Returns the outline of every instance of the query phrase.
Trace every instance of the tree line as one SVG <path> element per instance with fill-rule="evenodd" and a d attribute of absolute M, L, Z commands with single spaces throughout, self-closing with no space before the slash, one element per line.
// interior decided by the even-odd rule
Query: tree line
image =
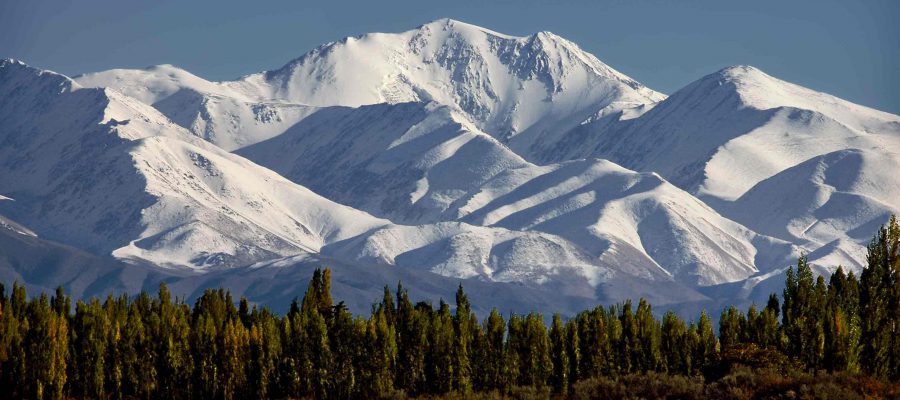
<path fill-rule="evenodd" d="M 815 277 L 804 256 L 788 271 L 781 299 L 773 294 L 762 308 L 752 305 L 745 313 L 731 306 L 722 312 L 717 329 L 706 312 L 687 322 L 671 311 L 656 319 L 650 304 L 643 300 L 587 310 L 565 320 L 557 313 L 548 327 L 540 313 L 502 315 L 495 310 L 479 322 L 461 285 L 457 290 L 454 309 L 441 299 L 436 306 L 427 301 L 413 302 L 401 284 L 394 291 L 387 289 L 367 317 L 351 314 L 342 302 L 335 303 L 330 294 L 330 270 L 316 270 L 302 299 L 294 300 L 285 316 L 276 315 L 264 307 L 250 306 L 244 297 L 235 302 L 228 291 L 207 289 L 192 306 L 172 296 L 163 282 L 156 297 L 145 293 L 76 302 L 74 307 L 62 289 L 28 299 L 23 285 L 13 284 L 10 295 L 0 283 L 0 393 L 9 398 L 174 398 L 362 398 L 483 392 L 506 393 L 525 386 L 565 396 L 580 380 L 654 373 L 692 377 L 721 375 L 729 363 L 782 362 L 810 371 L 848 372 L 896 382 L 900 377 L 900 228 L 895 217 L 878 230 L 868 248 L 867 263 L 859 278 L 838 268 L 829 279 Z"/>

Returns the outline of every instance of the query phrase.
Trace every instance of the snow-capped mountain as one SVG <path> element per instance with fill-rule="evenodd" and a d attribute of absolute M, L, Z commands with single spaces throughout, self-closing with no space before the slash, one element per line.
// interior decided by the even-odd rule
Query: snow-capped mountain
<path fill-rule="evenodd" d="M 169 103 L 158 107 L 167 115 L 195 133 L 231 150 L 269 135 L 304 112 L 280 104 L 321 106 L 356 106 L 382 103 L 433 102 L 452 107 L 479 129 L 517 148 L 526 149 L 547 131 L 566 126 L 573 127 L 591 115 L 654 103 L 665 97 L 606 65 L 571 42 L 549 32 L 541 32 L 524 37 L 513 37 L 450 19 L 440 19 L 403 33 L 376 33 L 347 38 L 320 46 L 276 70 L 249 75 L 234 81 L 210 82 L 170 65 L 163 65 L 140 70 L 112 70 L 75 77 L 80 84 L 91 87 L 112 87 L 149 104 Z"/>
<path fill-rule="evenodd" d="M 574 44 L 550 32 L 541 32 L 524 37 L 513 37 L 450 19 L 441 19 L 400 34 L 367 34 L 320 46 L 277 70 L 247 76 L 229 85 L 242 90 L 263 93 L 266 97 L 319 106 L 432 101 L 447 105 L 454 105 L 482 130 L 504 141 L 529 130 L 553 122 L 576 120 L 605 108 L 625 108 L 662 100 L 664 96 L 647 88 L 603 63 Z"/>
<path fill-rule="evenodd" d="M 87 89 L 61 75 L 32 68 L 16 61 L 4 61 L 0 68 L 0 97 L 16 101 L 1 104 L 0 131 L 3 145 L 2 188 L 16 202 L 8 202 L 3 211 L 37 230 L 42 237 L 132 262 L 206 270 L 216 267 L 238 267 L 300 254 L 322 254 L 363 265 L 408 265 L 409 260 L 423 261 L 416 267 L 456 278 L 479 277 L 488 281 L 555 284 L 581 288 L 582 295 L 590 297 L 596 285 L 630 277 L 628 272 L 600 261 L 558 235 L 476 226 L 462 222 L 400 226 L 324 198 L 260 166 L 191 135 L 152 108 L 112 89 Z M 671 282 L 671 277 L 659 273 L 654 282 Z M 497 142 L 482 134 L 485 141 Z"/>
<path fill-rule="evenodd" d="M 318 111 L 275 138 L 241 149 L 237 153 L 327 197 L 399 223 L 424 223 L 455 219 L 442 216 L 454 202 L 506 169 L 528 165 L 526 161 L 490 136 L 480 131 L 450 107 L 432 103 L 403 103 L 363 106 L 358 108 L 332 107 Z"/>
<path fill-rule="evenodd" d="M 896 152 L 900 149 L 900 117 L 861 106 L 774 78 L 753 67 L 739 66 L 724 69 L 686 86 L 638 118 L 623 121 L 612 116 L 593 121 L 565 134 L 570 141 L 542 152 L 542 161 L 554 161 L 592 156 L 606 158 L 630 168 L 658 172 L 680 187 L 704 197 L 733 200 L 764 179 L 818 155 L 851 148 Z"/>
<path fill-rule="evenodd" d="M 762 237 L 722 217 L 705 204 L 654 174 L 638 174 L 607 161 L 589 160 L 539 166 L 527 162 L 498 141 L 457 117 L 450 107 L 418 103 L 328 109 L 317 112 L 277 137 L 237 151 L 241 155 L 327 197 L 392 221 L 416 224 L 458 220 L 477 226 L 505 228 L 515 232 L 543 232 L 565 239 L 575 245 L 551 243 L 561 250 L 544 249 L 545 240 L 528 239 L 535 251 L 527 255 L 541 265 L 600 265 L 608 270 L 651 279 L 676 279 L 693 284 L 714 284 L 739 280 L 790 261 L 795 255 L 787 242 Z M 342 252 L 363 254 L 374 262 L 394 264 L 398 259 L 411 266 L 438 265 L 437 270 L 456 269 L 455 275 L 468 276 L 504 268 L 489 255 L 497 233 L 473 233 L 472 229 L 449 228 L 445 225 L 423 233 L 436 239 L 401 243 L 384 238 L 407 237 L 408 228 L 387 228 L 359 246 L 377 249 L 342 248 Z M 397 256 L 413 249 L 430 245 L 435 241 L 450 240 L 457 252 L 468 253 L 469 260 L 451 259 L 449 253 L 434 259 L 441 250 L 422 253 L 425 258 Z M 495 279 L 509 279 L 501 273 Z"/>
<path fill-rule="evenodd" d="M 682 188 L 697 195 L 721 213 L 759 232 L 798 244 L 813 255 L 841 253 L 821 261 L 857 266 L 864 262 L 864 246 L 875 226 L 885 222 L 887 215 L 900 211 L 894 199 L 900 183 L 895 173 L 900 147 L 900 117 L 861 106 L 774 78 L 753 67 L 739 66 L 724 69 L 688 85 L 637 118 L 623 120 L 618 114 L 599 118 L 563 134 L 552 148 L 542 149 L 543 161 L 597 157 L 606 158 L 632 169 L 657 172 Z M 827 243 L 833 251 L 820 250 Z"/>
<path fill-rule="evenodd" d="M 866 255 L 865 246 L 879 226 L 900 209 L 900 186 L 897 174 L 900 169 L 900 153 L 857 149 L 846 149 L 814 157 L 762 181 L 731 203 L 723 203 L 721 207 L 734 220 L 741 221 L 755 231 L 800 244 L 813 251 L 809 254 L 810 261 L 833 270 L 838 265 L 859 269 L 864 263 Z"/>
<path fill-rule="evenodd" d="M 621 74 L 568 41 L 546 31 L 519 38 L 445 18 L 402 33 L 371 33 L 322 45 L 277 69 L 222 82 L 209 81 L 173 66 L 111 70 L 69 78 L 9 60 L 0 62 L 0 225 L 11 242 L 70 254 L 56 246 L 72 246 L 95 256 L 119 258 L 103 268 L 140 264 L 140 283 L 122 280 L 114 287 L 129 290 L 174 273 L 185 291 L 222 281 L 247 289 L 252 281 L 259 299 L 283 298 L 290 285 L 265 283 L 265 279 L 291 279 L 315 265 L 329 262 L 344 269 L 348 292 L 361 287 L 360 279 L 422 279 L 422 293 L 442 293 L 433 286 L 464 278 L 473 285 L 502 286 L 502 297 L 524 308 L 529 301 L 509 300 L 519 294 L 547 303 L 548 292 L 573 296 L 555 305 L 648 296 L 658 303 L 714 301 L 737 286 L 741 296 L 772 285 L 785 266 L 804 251 L 823 273 L 837 264 L 858 268 L 864 260 L 864 244 L 890 213 L 899 213 L 900 117 L 861 106 L 774 78 L 752 67 L 731 67 L 711 74 L 666 97 Z"/>
<path fill-rule="evenodd" d="M 128 96 L 154 106 L 161 113 L 193 134 L 229 151 L 276 136 L 318 108 L 263 98 L 256 94 L 233 89 L 224 83 L 211 82 L 171 65 L 160 65 L 140 70 L 117 69 L 81 75 L 74 78 L 81 86 L 112 88 Z"/>
<path fill-rule="evenodd" d="M 3 204 L 16 219 L 47 237 L 97 253 L 167 265 L 200 267 L 237 265 L 305 252 L 316 252 L 327 242 L 348 238 L 389 222 L 329 201 L 267 170 L 198 139 L 145 104 L 110 89 L 85 89 L 66 77 L 6 59 L 0 63 L 0 186 L 6 195 L 17 201 Z"/>

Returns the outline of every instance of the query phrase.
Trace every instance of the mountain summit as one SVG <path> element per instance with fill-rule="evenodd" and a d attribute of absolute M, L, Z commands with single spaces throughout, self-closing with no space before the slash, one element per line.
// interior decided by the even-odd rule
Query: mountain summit
<path fill-rule="evenodd" d="M 182 70 L 166 65 L 139 70 L 114 70 L 75 77 L 84 86 L 115 87 L 125 93 L 155 104 L 183 90 L 198 93 L 206 99 L 181 104 L 173 108 L 183 112 L 186 105 L 194 108 L 225 98 L 232 102 L 289 103 L 321 107 L 431 101 L 456 108 L 481 130 L 505 142 L 517 136 L 515 148 L 527 148 L 548 129 L 575 125 L 604 109 L 616 110 L 654 103 L 665 97 L 610 67 L 569 41 L 549 32 L 541 32 L 523 37 L 514 37 L 450 19 L 440 19 L 401 33 L 373 33 L 346 38 L 319 46 L 278 69 L 250 75 L 228 82 L 208 82 Z M 212 116 L 201 116 L 203 127 L 212 123 L 224 128 L 229 124 Z"/>
<path fill-rule="evenodd" d="M 450 19 L 440 19 L 401 34 L 377 33 L 348 38 L 318 47 L 277 70 L 246 76 L 234 85 L 264 94 L 269 97 L 318 106 L 337 105 L 354 106 L 377 103 L 393 103 L 428 100 L 456 106 L 483 130 L 502 140 L 523 132 L 546 119 L 562 120 L 608 107 L 623 107 L 659 101 L 664 97 L 603 63 L 571 42 L 549 32 L 542 32 L 523 37 L 514 37 Z"/>
<path fill-rule="evenodd" d="M 173 273 L 167 266 L 245 279 L 325 262 L 383 277 L 397 277 L 400 270 L 493 284 L 508 282 L 597 302 L 652 295 L 658 304 L 721 299 L 723 292 L 739 285 L 743 297 L 805 253 L 822 274 L 838 264 L 855 270 L 862 264 L 867 236 L 891 214 L 899 212 L 896 171 L 900 152 L 900 118 L 780 80 L 750 66 L 729 67 L 703 77 L 667 97 L 647 88 L 550 31 L 516 37 L 443 18 L 401 33 L 369 33 L 321 45 L 276 69 L 222 82 L 211 82 L 172 65 L 103 71 L 70 78 L 8 60 L 0 62 L 0 194 L 16 200 L 0 202 L 0 224 L 22 226 L 42 240 L 60 242 L 98 255 L 147 264 L 161 274 Z"/>

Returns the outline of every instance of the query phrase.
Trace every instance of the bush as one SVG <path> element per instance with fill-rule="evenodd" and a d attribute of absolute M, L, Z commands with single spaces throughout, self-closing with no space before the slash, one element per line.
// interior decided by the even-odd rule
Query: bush
<path fill-rule="evenodd" d="M 692 377 L 651 372 L 646 374 L 636 374 L 628 375 L 615 379 L 601 377 L 580 381 L 574 385 L 573 398 L 578 399 L 596 399 L 600 398 L 609 399 L 702 399 L 704 386 L 702 378 Z"/>
<path fill-rule="evenodd" d="M 704 383 L 703 378 L 655 373 L 626 375 L 618 378 L 600 377 L 580 381 L 573 386 L 572 399 L 612 399 L 616 400 L 635 399 L 722 399 L 726 400 L 775 399 L 900 399 L 900 385 L 876 380 L 871 378 L 843 373 L 833 374 L 810 374 L 794 369 L 768 368 L 753 368 L 742 365 L 733 365 L 729 373 L 714 381 Z M 777 363 L 773 365 L 784 367 L 785 364 Z"/>
<path fill-rule="evenodd" d="M 799 362 L 792 360 L 776 349 L 769 347 L 762 347 L 752 344 L 740 344 L 719 353 L 715 359 L 707 366 L 703 370 L 704 375 L 708 381 L 716 381 L 730 374 L 737 367 L 748 367 L 753 370 L 773 371 L 782 375 L 789 374 L 799 371 L 803 371 L 803 367 Z"/>

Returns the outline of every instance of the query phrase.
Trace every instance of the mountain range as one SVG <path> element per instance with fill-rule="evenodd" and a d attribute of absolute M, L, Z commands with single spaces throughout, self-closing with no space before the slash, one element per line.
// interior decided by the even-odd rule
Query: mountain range
<path fill-rule="evenodd" d="M 669 96 L 653 91 L 549 31 L 518 38 L 445 18 L 402 33 L 371 33 L 321 45 L 277 69 L 213 83 L 172 65 L 102 71 L 69 78 L 13 60 L 0 61 L 0 263 L 0 277 L 19 280 L 39 289 L 62 285 L 81 295 L 133 292 L 167 281 L 188 297 L 209 286 L 223 285 L 266 305 L 300 294 L 314 266 L 333 266 L 336 290 L 361 312 L 379 297 L 381 286 L 402 280 L 415 294 L 448 298 L 461 282 L 485 308 L 573 312 L 594 304 L 641 297 L 680 310 L 738 301 L 758 301 L 796 258 L 807 253 L 818 273 L 827 274 L 840 265 L 856 271 L 865 263 L 865 246 L 877 227 L 900 210 L 900 118 L 780 80 L 750 66 L 730 67 L 705 76 Z"/>

